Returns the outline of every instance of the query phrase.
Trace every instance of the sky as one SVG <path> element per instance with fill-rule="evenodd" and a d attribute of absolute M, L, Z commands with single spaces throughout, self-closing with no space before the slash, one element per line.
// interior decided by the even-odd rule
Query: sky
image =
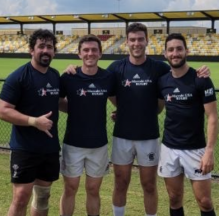
<path fill-rule="evenodd" d="M 27 15 L 43 15 L 50 14 L 48 15 L 57 14 L 78 14 L 101 13 L 114 13 L 112 12 L 120 13 L 124 12 L 128 13 L 139 12 L 151 12 L 174 11 L 197 10 L 219 10 L 219 0 L 154 0 L 15 0 L 0 0 L 0 16 Z M 210 22 L 196 22 L 192 25 L 210 27 Z M 219 29 L 219 21 L 216 21 L 215 24 L 216 28 Z M 0 28 L 4 28 L 1 25 Z"/>

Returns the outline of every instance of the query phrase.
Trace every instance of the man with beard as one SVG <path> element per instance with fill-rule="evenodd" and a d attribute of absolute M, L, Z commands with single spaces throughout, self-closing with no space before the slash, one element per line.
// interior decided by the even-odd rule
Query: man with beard
<path fill-rule="evenodd" d="M 44 216 L 48 215 L 48 203 L 50 195 L 50 189 L 52 182 L 58 179 L 59 175 L 59 151 L 60 149 L 57 130 L 59 94 L 59 72 L 49 66 L 55 54 L 57 41 L 54 35 L 48 30 L 38 29 L 30 36 L 29 43 L 30 53 L 32 57 L 31 61 L 19 68 L 9 75 L 4 84 L 0 97 L 0 118 L 5 121 L 9 122 L 13 124 L 11 137 L 10 141 L 11 155 L 10 167 L 11 171 L 11 181 L 13 185 L 13 199 L 8 212 L 8 216 L 25 216 L 28 203 L 33 192 L 33 199 L 31 205 L 31 216 Z"/>
<path fill-rule="evenodd" d="M 144 198 L 145 216 L 156 216 L 158 202 L 157 183 L 157 167 L 159 155 L 160 143 L 159 145 L 158 109 L 157 84 L 160 77 L 170 71 L 170 67 L 162 61 L 155 60 L 144 54 L 149 41 L 146 25 L 140 23 L 132 23 L 127 27 L 126 34 L 126 42 L 129 49 L 129 56 L 121 60 L 115 61 L 106 69 L 114 73 L 116 78 L 116 98 L 111 97 L 111 101 L 116 105 L 117 109 L 115 125 L 113 134 L 112 159 L 115 177 L 113 195 L 113 216 L 124 216 L 125 212 L 127 193 L 131 178 L 132 165 L 133 165 L 135 158 L 139 166 L 140 180 L 143 191 Z M 208 68 L 204 67 L 197 70 L 198 75 L 204 76 L 209 74 Z M 74 67 L 70 66 L 65 70 L 73 73 Z"/>
<path fill-rule="evenodd" d="M 214 167 L 214 149 L 217 138 L 218 122 L 216 98 L 213 84 L 210 78 L 198 78 L 196 74 L 196 70 L 190 67 L 186 62 L 186 58 L 188 54 L 185 38 L 180 34 L 170 34 L 165 41 L 165 56 L 171 67 L 171 72 L 161 77 L 158 84 L 161 98 L 163 103 L 165 102 L 166 114 L 162 144 L 159 163 L 158 174 L 164 179 L 169 196 L 170 208 L 170 216 L 184 216 L 183 203 L 183 186 L 184 176 L 190 179 L 195 197 L 201 211 L 200 216 L 215 216 L 211 196 L 211 172 Z M 207 140 L 205 140 L 204 123 L 205 118 L 204 113 L 207 117 Z"/>
<path fill-rule="evenodd" d="M 107 69 L 116 75 L 116 100 L 113 101 L 117 107 L 116 120 L 113 134 L 112 159 L 115 179 L 114 183 L 113 200 L 113 210 L 114 216 L 124 216 L 128 189 L 131 178 L 131 171 L 135 158 L 139 166 L 140 180 L 143 191 L 144 198 L 145 216 L 156 216 L 158 202 L 157 185 L 157 168 L 159 157 L 160 146 L 159 141 L 158 108 L 157 85 L 159 78 L 170 71 L 170 67 L 162 61 L 155 60 L 146 55 L 145 52 L 149 40 L 146 26 L 140 23 L 131 23 L 126 30 L 126 42 L 129 49 L 129 56 L 121 60 L 113 62 Z M 197 71 L 198 75 L 202 71 L 202 75 L 206 75 L 207 69 L 204 67 Z"/>

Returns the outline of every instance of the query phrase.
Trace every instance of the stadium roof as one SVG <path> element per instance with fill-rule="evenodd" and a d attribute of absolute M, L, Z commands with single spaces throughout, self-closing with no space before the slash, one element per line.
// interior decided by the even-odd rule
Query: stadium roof
<path fill-rule="evenodd" d="M 219 10 L 201 10 L 199 11 L 174 11 L 166 12 L 168 11 L 158 12 L 149 12 L 127 13 L 117 13 L 85 14 L 64 14 L 56 15 L 58 14 L 48 15 L 37 15 L 15 16 L 0 16 L 0 24 L 31 24 L 62 23 L 94 23 L 105 22 L 103 23 L 112 22 L 124 22 L 143 21 L 147 22 L 156 21 L 177 21 L 200 20 L 219 20 Z"/>
<path fill-rule="evenodd" d="M 91 14 L 67 14 L 39 15 L 13 16 L 0 16 L 0 24 L 19 24 L 22 30 L 24 24 L 45 24 L 52 23 L 54 31 L 55 29 L 55 25 L 61 23 L 88 23 L 88 29 L 91 23 L 109 23 L 122 22 L 126 23 L 127 26 L 129 22 L 158 22 L 167 21 L 167 28 L 169 28 L 169 23 L 172 21 L 189 21 L 200 20 L 211 21 L 211 28 L 214 29 L 214 22 L 219 19 L 219 10 L 200 10 L 198 11 L 175 11 L 149 12 L 127 13 L 105 13 L 95 14 L 97 13 Z"/>

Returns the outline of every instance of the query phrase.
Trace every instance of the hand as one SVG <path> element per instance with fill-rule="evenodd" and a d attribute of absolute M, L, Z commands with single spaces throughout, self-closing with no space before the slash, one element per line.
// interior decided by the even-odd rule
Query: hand
<path fill-rule="evenodd" d="M 202 170 L 202 174 L 205 175 L 211 172 L 214 168 L 214 155 L 213 150 L 209 150 L 206 148 L 205 152 L 201 160 L 200 170 Z"/>
<path fill-rule="evenodd" d="M 45 132 L 48 136 L 52 138 L 53 136 L 49 131 L 52 127 L 53 123 L 49 118 L 52 114 L 51 110 L 50 112 L 46 114 L 36 118 L 35 123 L 35 127 L 40 130 Z"/>
<path fill-rule="evenodd" d="M 76 74 L 76 68 L 79 66 L 73 65 L 68 65 L 68 67 L 62 72 L 64 73 L 71 74 L 75 75 L 73 74 Z"/>
<path fill-rule="evenodd" d="M 207 78 L 210 77 L 210 72 L 209 68 L 205 65 L 203 65 L 203 66 L 199 68 L 196 70 L 198 78 L 199 77 Z"/>
<path fill-rule="evenodd" d="M 114 121 L 115 122 L 116 121 L 116 117 L 117 111 L 113 111 L 111 114 L 111 116 L 110 116 L 113 122 Z"/>

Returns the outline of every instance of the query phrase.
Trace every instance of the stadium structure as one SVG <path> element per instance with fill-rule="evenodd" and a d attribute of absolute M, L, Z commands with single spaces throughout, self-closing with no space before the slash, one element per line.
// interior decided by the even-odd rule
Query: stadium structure
<path fill-rule="evenodd" d="M 216 30 L 215 23 L 219 18 L 219 10 L 203 10 L 201 11 L 180 11 L 125 13 L 91 14 L 65 14 L 17 16 L 0 16 L 0 57 L 27 57 L 28 49 L 28 37 L 35 30 L 32 28 L 24 28 L 25 25 L 40 24 L 51 24 L 52 31 L 57 35 L 58 41 L 58 54 L 55 58 L 77 58 L 77 44 L 80 36 L 90 33 L 97 35 L 101 39 L 103 48 L 103 59 L 111 59 L 120 58 L 129 53 L 125 43 L 125 30 L 129 23 L 134 22 L 143 22 L 148 26 L 149 42 L 146 53 L 156 58 L 163 59 L 164 43 L 166 35 L 173 32 L 178 32 L 183 34 L 186 38 L 188 46 L 190 52 L 189 56 L 189 60 L 202 61 L 219 61 L 219 35 Z M 210 27 L 196 26 L 171 26 L 172 23 L 178 21 L 210 21 Z M 69 34 L 65 34 L 63 30 L 56 30 L 58 24 L 77 24 L 79 27 L 71 29 Z M 119 24 L 113 27 L 92 27 L 92 24 L 99 24 L 100 22 L 102 25 L 110 23 Z M 1 25 L 18 25 L 18 28 L 13 28 L 1 29 Z M 153 27 L 147 25 L 147 23 L 154 23 Z"/>

